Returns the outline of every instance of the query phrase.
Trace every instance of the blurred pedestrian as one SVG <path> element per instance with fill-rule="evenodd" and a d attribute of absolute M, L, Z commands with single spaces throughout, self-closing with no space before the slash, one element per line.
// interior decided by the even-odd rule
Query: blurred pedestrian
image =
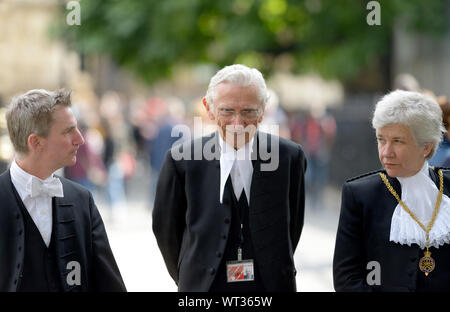
<path fill-rule="evenodd" d="M 120 151 L 117 149 L 121 147 L 113 138 L 111 127 L 108 120 L 102 118 L 101 122 L 101 126 L 103 138 L 102 161 L 104 165 L 107 175 L 106 183 L 102 187 L 107 201 L 107 205 L 111 210 L 112 214 L 111 215 L 113 218 L 114 212 L 118 209 L 122 209 L 127 203 L 125 188 L 125 176 L 124 171 L 121 165 L 120 156 Z"/>
<path fill-rule="evenodd" d="M 6 116 L 9 134 L 17 155 L 10 168 L 0 176 L 0 200 L 2 204 L 0 213 L 0 291 L 24 291 L 29 292 L 64 291 L 126 291 L 125 286 L 110 247 L 102 219 L 89 191 L 80 185 L 53 174 L 59 168 L 72 165 L 76 162 L 77 152 L 84 142 L 71 109 L 70 93 L 61 91 L 32 90 L 13 99 Z"/>
<path fill-rule="evenodd" d="M 329 172 L 331 153 L 335 141 L 336 131 L 336 124 L 335 120 L 331 115 L 327 114 L 324 108 L 318 105 L 314 107 L 308 112 L 300 114 L 300 117 L 294 118 L 292 126 L 293 134 L 293 138 L 304 147 L 308 163 L 308 169 L 305 179 L 307 197 L 305 205 L 313 211 L 319 211 L 323 209 L 325 204 L 323 200 L 324 198 L 323 194 L 328 184 L 329 178 Z"/>
<path fill-rule="evenodd" d="M 175 126 L 184 124 L 184 116 L 185 112 L 183 103 L 173 99 L 169 104 L 164 100 L 160 99 L 160 108 L 158 112 L 154 117 L 154 121 L 156 126 L 156 131 L 153 136 L 147 142 L 147 146 L 150 160 L 151 176 L 150 182 L 151 206 L 153 206 L 153 202 L 155 197 L 157 181 L 167 152 L 180 137 L 172 136 L 172 130 Z"/>
<path fill-rule="evenodd" d="M 437 100 L 442 110 L 443 124 L 447 132 L 443 135 L 443 139 L 436 151 L 435 155 L 428 161 L 431 166 L 450 167 L 450 100 L 446 97 L 438 97 Z"/>

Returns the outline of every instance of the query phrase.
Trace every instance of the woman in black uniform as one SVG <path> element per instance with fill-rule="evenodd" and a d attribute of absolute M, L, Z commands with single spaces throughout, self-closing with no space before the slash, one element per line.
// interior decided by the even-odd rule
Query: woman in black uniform
<path fill-rule="evenodd" d="M 429 167 L 427 160 L 432 157 L 445 131 L 442 124 L 442 111 L 435 100 L 420 93 L 397 90 L 388 94 L 377 103 L 372 122 L 375 129 L 378 146 L 379 158 L 384 170 L 370 173 L 348 180 L 343 187 L 340 219 L 337 233 L 333 265 L 334 288 L 338 291 L 450 291 L 450 172 L 446 169 Z"/>

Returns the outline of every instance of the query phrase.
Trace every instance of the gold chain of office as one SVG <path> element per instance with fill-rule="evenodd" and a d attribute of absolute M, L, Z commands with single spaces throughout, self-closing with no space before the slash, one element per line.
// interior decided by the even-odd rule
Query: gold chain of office
<path fill-rule="evenodd" d="M 442 199 L 443 193 L 443 175 L 442 170 L 438 170 L 440 182 L 439 192 L 436 203 L 432 218 L 427 227 L 422 224 L 414 214 L 404 203 L 400 198 L 389 182 L 384 173 L 379 173 L 381 178 L 390 192 L 396 199 L 403 208 L 413 219 L 426 233 L 426 251 L 424 251 L 424 256 L 419 261 L 419 269 L 427 275 L 434 270 L 435 266 L 435 260 L 431 257 L 431 253 L 429 250 L 429 233 L 433 226 L 439 210 Z"/>

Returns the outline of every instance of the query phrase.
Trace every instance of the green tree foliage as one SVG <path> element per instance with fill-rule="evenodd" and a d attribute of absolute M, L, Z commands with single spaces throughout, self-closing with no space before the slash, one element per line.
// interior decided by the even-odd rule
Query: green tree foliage
<path fill-rule="evenodd" d="M 272 71 L 278 56 L 287 55 L 294 60 L 294 72 L 319 71 L 323 76 L 346 80 L 353 79 L 362 71 L 373 65 L 390 51 L 393 25 L 401 17 L 411 30 L 437 34 L 443 31 L 446 22 L 444 13 L 448 0 L 379 0 L 381 8 L 381 26 L 369 26 L 365 20 L 369 12 L 366 8 L 368 1 L 358 0 L 225 0 L 221 1 L 201 0 L 81 0 L 81 26 L 64 26 L 62 34 L 73 47 L 83 54 L 98 53 L 109 55 L 115 62 L 135 73 L 148 83 L 170 75 L 174 66 L 181 64 L 214 63 L 222 66 L 234 63 L 243 63 L 257 67 L 267 74 Z"/>

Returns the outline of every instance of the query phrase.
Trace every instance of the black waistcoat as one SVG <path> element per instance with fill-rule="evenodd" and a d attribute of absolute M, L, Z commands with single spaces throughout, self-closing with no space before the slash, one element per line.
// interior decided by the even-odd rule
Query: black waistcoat
<path fill-rule="evenodd" d="M 227 200 L 231 202 L 231 222 L 226 247 L 219 267 L 215 278 L 210 289 L 211 292 L 230 292 L 253 291 L 265 291 L 258 269 L 258 261 L 254 258 L 253 245 L 249 225 L 249 208 L 244 190 L 242 192 L 239 201 L 237 200 L 232 187 L 231 177 L 229 177 L 225 187 L 223 201 Z M 226 261 L 237 261 L 237 253 L 240 237 L 240 223 L 241 217 L 243 220 L 243 234 L 242 257 L 243 260 L 253 259 L 254 267 L 254 281 L 248 281 L 227 283 L 226 268 Z"/>
<path fill-rule="evenodd" d="M 52 233 L 49 247 L 46 246 L 39 231 L 16 191 L 14 188 L 15 195 L 22 213 L 24 222 L 25 244 L 23 268 L 20 277 L 19 284 L 17 290 L 20 292 L 51 292 L 62 291 L 61 281 L 59 271 L 57 267 L 57 260 L 55 246 L 55 221 L 54 200 L 52 201 L 53 217 L 52 223 L 53 225 Z"/>

